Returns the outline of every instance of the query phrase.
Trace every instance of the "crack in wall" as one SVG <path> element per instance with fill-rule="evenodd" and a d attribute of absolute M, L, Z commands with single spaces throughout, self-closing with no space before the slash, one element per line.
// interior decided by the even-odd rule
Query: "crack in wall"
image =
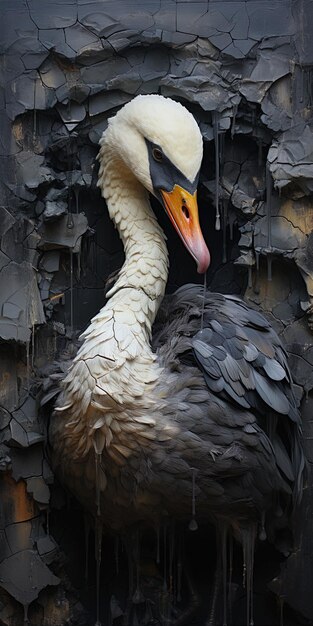
<path fill-rule="evenodd" d="M 60 5 L 45 1 L 32 5 L 14 0 L 19 12 L 9 15 L 1 183 L 5 205 L 17 229 L 24 218 L 32 223 L 32 230 L 18 242 L 12 241 L 11 251 L 6 250 L 7 230 L 1 242 L 0 279 L 13 286 L 7 300 L 0 300 L 4 343 L 19 342 L 9 365 L 7 356 L 3 359 L 1 374 L 8 376 L 6 385 L 17 405 L 13 410 L 6 396 L 3 407 L 10 409 L 10 415 L 25 404 L 21 397 L 33 383 L 34 370 L 42 371 L 74 337 L 69 322 L 75 308 L 75 324 L 79 330 L 103 303 L 103 287 L 106 279 L 123 261 L 118 239 L 104 214 L 103 203 L 95 187 L 96 169 L 93 167 L 97 144 L 110 116 L 136 93 L 157 92 L 180 99 L 205 127 L 207 151 L 203 163 L 203 178 L 198 195 L 204 194 L 203 206 L 211 201 L 207 171 L 213 171 L 212 112 L 220 111 L 221 134 L 234 137 L 235 154 L 238 151 L 238 139 L 247 136 L 260 143 L 263 170 L 266 164 L 265 147 L 270 147 L 270 165 L 276 187 L 282 189 L 282 198 L 276 194 L 270 222 L 277 220 L 304 237 L 286 250 L 283 244 L 274 250 L 280 258 L 279 272 L 283 272 L 284 257 L 290 256 L 299 267 L 295 272 L 306 271 L 310 280 L 312 269 L 309 262 L 310 221 L 294 224 L 289 214 L 282 214 L 284 200 L 290 200 L 293 211 L 302 200 L 309 213 L 309 205 L 304 203 L 312 197 L 312 95 L 309 89 L 313 56 L 308 19 L 292 7 L 295 22 L 303 28 L 295 33 L 289 3 L 262 2 L 262 21 L 257 19 L 259 3 L 203 3 L 203 9 L 190 2 L 125 4 L 121 19 L 121 3 L 99 4 L 99 13 L 79 0 L 76 3 Z M 238 157 L 239 173 L 225 190 L 221 176 L 221 201 L 228 200 L 226 230 L 230 234 L 235 218 L 246 245 L 240 245 L 239 233 L 236 229 L 233 243 L 227 235 L 227 264 L 218 256 L 223 245 L 209 215 L 204 217 L 206 236 L 215 240 L 212 244 L 216 256 L 208 279 L 216 290 L 244 292 L 248 270 L 233 265 L 234 260 L 258 247 L 256 229 L 265 219 L 262 194 L 247 173 L 253 150 L 246 143 L 244 160 Z M 294 65 L 291 78 L 294 81 L 292 111 L 279 90 L 284 88 L 279 82 L 284 75 L 274 78 L 285 61 Z M 10 453 L 15 477 L 22 471 L 21 456 L 28 448 L 3 448 L 3 459 Z M 17 318 L 3 315 L 3 310 L 13 316 L 11 300 L 17 298 L 16 310 L 28 310 L 22 332 L 16 336 Z M 285 298 L 281 311 L 289 321 L 282 323 L 291 330 L 300 316 Z M 171 289 L 186 278 L 174 262 L 169 284 Z M 25 258 L 32 258 L 24 290 L 13 272 L 17 264 L 19 275 L 26 273 Z M 20 414 L 10 418 L 4 442 L 11 436 L 10 421 L 29 434 Z M 49 272 L 41 262 L 45 254 L 58 252 L 59 262 L 50 258 L 52 268 Z M 93 224 L 103 239 L 91 245 L 88 224 Z M 168 11 L 169 29 L 159 28 L 162 9 Z M 28 255 L 39 251 L 43 254 L 25 257 L 20 264 L 18 245 L 28 249 Z M 256 202 L 256 216 L 250 214 L 244 201 Z M 73 212 L 75 190 L 80 189 L 78 213 Z M 28 179 L 23 158 L 29 152 L 29 168 L 32 174 Z M 282 49 L 282 29 L 292 44 Z M 181 254 L 178 244 L 168 236 L 177 257 Z M 308 286 L 308 321 L 313 303 Z M 38 474 L 32 473 L 28 478 L 43 474 L 43 453 Z M 29 309 L 29 297 L 37 303 L 35 312 Z M 282 114 L 290 119 L 290 129 L 281 121 Z M 20 35 L 16 41 L 16 19 L 20 20 Z M 184 272 L 192 281 L 193 273 L 187 264 Z M 286 161 L 280 152 L 291 151 Z M 270 314 L 279 322 L 274 306 Z M 74 254 L 80 269 L 73 267 Z M 35 340 L 43 348 L 36 352 Z M 298 336 L 303 338 L 303 331 L 297 327 Z M 296 255 L 306 254 L 305 262 Z M 293 185 L 300 179 L 300 190 Z M 9 162 L 5 154 L 14 153 Z M 299 300 L 304 296 L 298 287 Z M 38 236 L 38 242 L 28 237 Z M 247 244 L 252 231 L 250 248 Z"/>

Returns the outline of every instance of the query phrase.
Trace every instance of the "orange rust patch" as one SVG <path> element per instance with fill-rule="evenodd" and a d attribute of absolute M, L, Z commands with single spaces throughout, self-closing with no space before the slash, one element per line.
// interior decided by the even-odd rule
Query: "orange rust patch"
<path fill-rule="evenodd" d="M 28 494 L 26 488 L 26 483 L 22 480 L 16 482 L 9 473 L 5 473 L 0 480 L 0 498 L 2 505 L 5 525 L 29 520 L 37 515 L 37 508 L 35 503 Z"/>

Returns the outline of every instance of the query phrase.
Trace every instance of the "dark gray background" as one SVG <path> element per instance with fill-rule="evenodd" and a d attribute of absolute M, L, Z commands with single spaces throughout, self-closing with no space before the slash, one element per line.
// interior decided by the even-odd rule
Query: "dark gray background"
<path fill-rule="evenodd" d="M 160 93 L 182 101 L 197 118 L 206 143 L 199 189 L 199 199 L 203 229 L 214 259 L 208 277 L 211 289 L 240 293 L 263 308 L 286 343 L 299 398 L 304 394 L 303 411 L 306 454 L 311 462 L 313 365 L 312 326 L 313 127 L 312 122 L 313 75 L 312 0 L 264 0 L 199 2 L 166 0 L 137 2 L 18 0 L 0 1 L 1 18 L 0 249 L 0 365 L 1 397 L 0 467 L 4 472 L 1 488 L 3 506 L 0 510 L 0 576 L 2 588 L 0 619 L 8 625 L 10 611 L 19 625 L 21 618 L 16 602 L 26 606 L 40 594 L 42 608 L 32 604 L 34 624 L 43 611 L 47 625 L 54 622 L 44 587 L 57 584 L 63 573 L 53 565 L 60 554 L 45 522 L 53 478 L 43 452 L 46 417 L 38 419 L 38 378 L 43 377 L 61 350 L 70 345 L 74 334 L 85 326 L 103 302 L 106 278 L 122 264 L 123 252 L 96 187 L 98 142 L 109 116 L 138 93 Z M 286 560 L 272 587 L 295 611 L 294 623 L 313 619 L 312 577 L 312 489 L 310 481 L 297 524 L 297 552 Z M 169 291 L 188 280 L 197 280 L 194 267 L 160 210 L 155 208 L 169 238 L 171 261 Z M 66 610 L 60 586 L 55 589 L 57 599 L 61 595 L 59 622 L 67 612 L 73 614 L 73 601 Z M 222 216 L 222 230 L 215 231 L 216 203 Z M 32 502 L 27 500 L 26 489 L 14 485 L 23 477 Z M 16 507 L 17 498 L 24 498 L 24 507 Z"/>

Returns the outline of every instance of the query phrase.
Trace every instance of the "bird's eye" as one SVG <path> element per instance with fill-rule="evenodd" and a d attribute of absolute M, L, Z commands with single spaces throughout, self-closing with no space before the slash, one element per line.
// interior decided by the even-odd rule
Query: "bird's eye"
<path fill-rule="evenodd" d="M 152 153 L 154 160 L 158 162 L 162 162 L 163 158 L 163 154 L 161 150 L 158 148 L 154 148 L 152 151 Z"/>

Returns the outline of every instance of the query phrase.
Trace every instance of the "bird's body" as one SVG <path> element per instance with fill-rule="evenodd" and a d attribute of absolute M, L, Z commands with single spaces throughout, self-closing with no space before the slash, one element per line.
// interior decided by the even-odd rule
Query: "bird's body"
<path fill-rule="evenodd" d="M 301 490 L 297 480 L 297 470 L 301 472 L 301 453 L 298 436 L 297 411 L 289 384 L 289 375 L 285 354 L 276 335 L 264 318 L 249 308 L 239 299 L 218 294 L 207 294 L 204 310 L 204 331 L 201 327 L 203 288 L 189 285 L 171 298 L 170 318 L 155 339 L 155 354 L 138 341 L 138 366 L 132 372 L 133 357 L 121 361 L 113 373 L 113 382 L 104 395 L 100 392 L 105 379 L 98 377 L 96 396 L 81 419 L 85 390 L 80 402 L 78 415 L 64 423 L 63 411 L 55 415 L 52 429 L 55 445 L 54 456 L 66 482 L 86 508 L 96 514 L 98 506 L 105 525 L 118 531 L 138 521 L 157 526 L 165 519 L 183 520 L 188 523 L 192 518 L 192 500 L 194 496 L 196 520 L 225 521 L 237 534 L 251 523 L 263 524 L 267 514 L 271 523 L 277 514 L 278 522 L 284 508 L 290 509 L 293 490 L 296 494 Z M 87 359 L 101 358 L 103 345 L 118 342 L 121 328 L 112 329 L 113 312 L 109 309 L 105 342 L 95 332 L 93 358 L 90 338 L 84 345 Z M 80 387 L 75 393 L 81 393 L 84 385 L 84 353 L 81 349 L 76 361 L 80 373 L 71 368 Z M 112 350 L 110 359 L 116 364 Z M 197 357 L 204 365 L 199 367 Z"/>
<path fill-rule="evenodd" d="M 303 463 L 299 440 L 299 417 L 295 405 L 286 358 L 278 337 L 264 318 L 235 297 L 207 293 L 203 307 L 202 287 L 183 287 L 172 299 L 164 314 L 162 329 L 151 348 L 152 326 L 165 292 L 168 269 L 168 256 L 164 236 L 151 210 L 147 192 L 160 193 L 176 230 L 187 229 L 181 237 L 198 263 L 198 271 L 205 271 L 210 259 L 204 242 L 193 240 L 188 228 L 199 231 L 192 206 L 202 155 L 201 135 L 193 118 L 181 105 L 158 96 L 137 97 L 122 109 L 110 123 L 101 143 L 99 185 L 125 247 L 125 263 L 114 286 L 108 294 L 108 302 L 94 318 L 82 337 L 82 344 L 64 381 L 50 428 L 54 463 L 66 483 L 88 509 L 101 516 L 106 527 L 120 529 L 137 522 L 157 525 L 165 518 L 189 522 L 192 518 L 224 522 L 238 534 L 249 525 L 282 518 L 282 511 L 290 511 L 292 499 L 300 492 Z M 172 187 L 184 188 L 178 204 L 184 215 L 176 217 L 171 207 Z M 181 178 L 176 185 L 170 181 L 175 172 Z"/>

